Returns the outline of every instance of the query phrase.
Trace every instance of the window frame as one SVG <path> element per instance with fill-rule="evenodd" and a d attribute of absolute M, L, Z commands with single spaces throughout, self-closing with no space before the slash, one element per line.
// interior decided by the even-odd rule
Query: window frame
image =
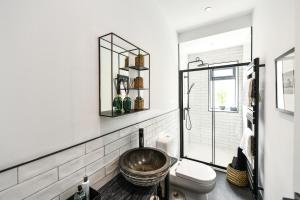
<path fill-rule="evenodd" d="M 239 68 L 237 67 L 231 67 L 233 70 L 233 75 L 229 76 L 217 77 L 213 77 L 213 75 L 212 71 L 219 70 L 230 69 L 230 67 L 227 68 L 213 69 L 208 70 L 208 111 L 211 112 L 221 112 L 238 113 L 239 111 L 239 77 L 238 79 L 239 72 Z M 211 86 L 214 81 L 227 80 L 231 80 L 234 79 L 235 81 L 235 104 L 236 110 L 230 110 L 230 106 L 229 108 L 224 107 L 226 108 L 223 110 L 220 109 L 215 107 L 213 109 L 212 96 L 212 91 Z M 228 64 L 228 65 L 233 64 L 237 64 L 240 62 L 236 61 L 230 61 L 226 62 L 216 63 L 210 64 L 210 67 L 214 67 L 221 66 Z"/>

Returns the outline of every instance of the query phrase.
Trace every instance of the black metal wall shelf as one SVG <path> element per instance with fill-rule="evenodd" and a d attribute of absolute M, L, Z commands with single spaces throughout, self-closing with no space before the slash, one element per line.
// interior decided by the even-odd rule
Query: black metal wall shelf
<path fill-rule="evenodd" d="M 149 90 L 149 88 L 128 88 L 128 90 Z M 122 89 L 120 90 L 124 90 L 126 89 Z"/>
<path fill-rule="evenodd" d="M 99 52 L 99 115 L 107 117 L 116 117 L 148 110 L 150 109 L 150 54 L 141 48 L 114 33 L 109 33 L 98 38 Z M 116 97 L 123 99 L 128 96 L 131 100 L 131 110 L 124 111 L 124 109 L 116 111 L 116 107 L 113 106 L 113 102 Z M 134 79 L 138 77 L 140 89 L 136 87 Z M 120 88 L 120 77 L 121 77 L 123 86 Z M 142 80 L 142 86 L 140 84 Z M 134 103 L 136 99 L 137 103 Z M 124 104 L 124 102 L 120 104 Z"/>
<path fill-rule="evenodd" d="M 134 66 L 130 66 L 125 68 L 120 68 L 120 70 L 129 71 L 129 69 L 133 69 L 139 71 L 149 70 L 149 68 L 145 67 Z"/>
<path fill-rule="evenodd" d="M 148 109 L 136 110 L 132 109 L 129 113 L 123 113 L 125 112 L 120 113 L 113 111 L 103 111 L 101 114 L 101 116 L 110 117 L 114 117 L 112 118 L 117 117 L 118 117 L 131 114 L 140 112 L 150 110 Z"/>

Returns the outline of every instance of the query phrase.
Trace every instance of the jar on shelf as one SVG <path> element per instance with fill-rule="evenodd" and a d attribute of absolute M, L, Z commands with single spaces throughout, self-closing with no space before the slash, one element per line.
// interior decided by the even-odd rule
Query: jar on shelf
<path fill-rule="evenodd" d="M 114 98 L 113 103 L 114 111 L 117 113 L 122 113 L 122 98 L 120 94 L 119 94 Z"/>
<path fill-rule="evenodd" d="M 143 78 L 141 77 L 136 77 L 134 80 L 134 87 L 135 89 L 139 89 L 144 88 L 143 82 Z"/>
<path fill-rule="evenodd" d="M 126 56 L 125 61 L 124 68 L 128 68 L 129 66 L 129 58 L 130 57 Z"/>
<path fill-rule="evenodd" d="M 127 95 L 123 100 L 123 108 L 125 113 L 130 113 L 131 109 L 131 98 Z"/>
<path fill-rule="evenodd" d="M 138 67 L 144 67 L 144 56 L 142 54 L 138 54 L 135 58 L 135 66 Z"/>
<path fill-rule="evenodd" d="M 137 96 L 135 100 L 134 107 L 135 110 L 143 110 L 144 108 L 144 100 L 141 96 Z"/>

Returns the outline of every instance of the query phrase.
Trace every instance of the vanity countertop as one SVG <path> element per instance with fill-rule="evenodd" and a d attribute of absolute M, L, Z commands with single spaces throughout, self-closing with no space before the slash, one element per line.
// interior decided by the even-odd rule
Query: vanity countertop
<path fill-rule="evenodd" d="M 152 195 L 156 194 L 157 190 L 157 185 L 148 187 L 139 187 L 132 184 L 126 180 L 125 179 L 121 174 L 119 174 L 97 191 L 100 193 L 101 199 L 102 200 L 149 200 Z M 171 158 L 170 166 L 172 166 L 176 163 L 177 159 L 172 157 Z"/>

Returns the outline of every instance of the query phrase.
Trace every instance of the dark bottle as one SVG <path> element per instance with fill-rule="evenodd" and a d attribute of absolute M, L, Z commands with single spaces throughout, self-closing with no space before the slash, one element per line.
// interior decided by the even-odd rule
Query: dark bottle
<path fill-rule="evenodd" d="M 125 113 L 130 113 L 131 109 L 131 98 L 128 96 L 126 96 L 123 100 L 123 108 Z"/>

